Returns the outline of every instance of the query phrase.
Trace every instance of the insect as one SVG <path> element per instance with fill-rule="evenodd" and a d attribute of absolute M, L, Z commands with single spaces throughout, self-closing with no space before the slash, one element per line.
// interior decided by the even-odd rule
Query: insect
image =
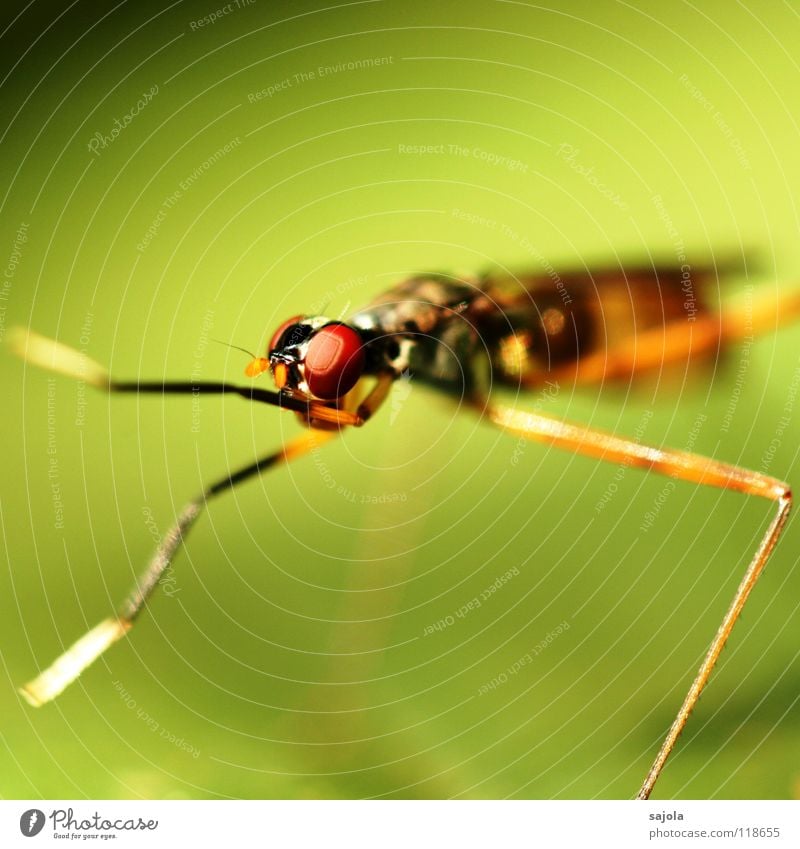
<path fill-rule="evenodd" d="M 197 519 L 211 499 L 283 462 L 296 459 L 347 427 L 361 427 L 380 409 L 398 378 L 409 375 L 459 399 L 490 423 L 519 437 L 612 462 L 620 462 L 684 480 L 772 500 L 776 511 L 696 674 L 637 797 L 647 800 L 787 520 L 791 504 L 790 486 L 775 478 L 695 454 L 655 447 L 492 400 L 495 384 L 528 391 L 554 379 L 578 383 L 633 376 L 672 362 L 687 362 L 716 353 L 720 347 L 757 333 L 774 330 L 778 323 L 800 315 L 800 292 L 778 300 L 768 294 L 720 310 L 712 309 L 706 296 L 718 273 L 713 267 L 691 268 L 666 265 L 563 274 L 486 275 L 472 279 L 435 274 L 405 280 L 344 321 L 318 316 L 294 316 L 276 328 L 263 357 L 254 356 L 244 372 L 252 379 L 269 371 L 277 391 L 225 383 L 119 381 L 83 353 L 20 328 L 10 335 L 14 351 L 30 363 L 74 377 L 108 392 L 206 394 L 230 394 L 292 411 L 310 430 L 276 451 L 212 483 L 182 509 L 118 613 L 102 621 L 20 691 L 36 707 L 53 699 L 103 652 L 132 628 Z"/>

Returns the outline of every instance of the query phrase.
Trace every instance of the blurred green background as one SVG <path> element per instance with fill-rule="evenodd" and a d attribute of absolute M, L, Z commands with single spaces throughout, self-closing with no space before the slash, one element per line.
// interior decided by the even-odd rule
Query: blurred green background
<path fill-rule="evenodd" d="M 299 429 L 291 416 L 233 400 L 105 398 L 1 356 L 5 425 L 0 498 L 3 562 L 0 590 L 0 795 L 27 798 L 411 797 L 628 798 L 637 790 L 768 519 L 768 504 L 680 483 L 665 494 L 666 479 L 514 441 L 412 381 L 369 426 L 212 504 L 174 566 L 172 581 L 131 634 L 52 705 L 34 711 L 15 689 L 117 605 L 180 506 L 199 486 L 281 444 Z M 82 1 L 72 5 L 5 3 L 2 33 L 2 279 L 0 335 L 21 324 L 83 349 L 122 377 L 242 380 L 245 358 L 210 339 L 261 349 L 280 320 L 330 300 L 329 314 L 360 306 L 399 278 L 420 270 L 541 269 L 540 256 L 557 269 L 653 257 L 672 263 L 681 245 L 693 264 L 750 252 L 759 262 L 727 280 L 726 295 L 753 284 L 765 292 L 798 279 L 800 4 L 523 2 L 179 3 L 171 5 Z M 800 571 L 796 567 L 800 530 L 793 521 L 655 792 L 660 797 L 800 797 Z M 564 386 L 548 411 L 660 445 L 693 449 L 799 481 L 797 388 L 799 328 L 748 344 L 700 373 L 580 391 Z M 510 569 L 511 578 L 466 616 L 455 614 Z M 550 644 L 514 673 L 507 671 L 543 641 Z"/>

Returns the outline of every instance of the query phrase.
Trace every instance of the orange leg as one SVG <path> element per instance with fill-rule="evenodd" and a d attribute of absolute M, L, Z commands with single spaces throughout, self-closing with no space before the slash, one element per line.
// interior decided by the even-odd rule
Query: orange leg
<path fill-rule="evenodd" d="M 722 315 L 722 327 L 723 341 L 727 343 L 740 339 L 745 339 L 764 334 L 772 333 L 780 327 L 797 321 L 800 311 L 800 290 L 778 293 L 774 289 L 754 295 L 748 292 L 725 305 Z"/>
<path fill-rule="evenodd" d="M 361 423 L 366 422 L 380 407 L 387 398 L 396 378 L 394 374 L 388 373 L 377 375 L 376 383 L 357 408 L 356 415 Z"/>
<path fill-rule="evenodd" d="M 800 311 L 800 290 L 779 295 L 772 291 L 741 295 L 723 305 L 721 314 L 700 313 L 695 320 L 681 319 L 640 331 L 634 335 L 610 341 L 607 348 L 582 356 L 577 362 L 552 370 L 549 375 L 552 379 L 562 379 L 566 382 L 597 383 L 611 379 L 624 379 L 640 373 L 677 363 L 688 364 L 691 360 L 715 355 L 720 349 L 742 340 L 750 340 L 759 335 L 773 332 L 781 326 L 797 321 Z"/>
<path fill-rule="evenodd" d="M 519 436 L 611 462 L 622 462 L 695 483 L 709 485 L 767 498 L 777 503 L 777 511 L 740 583 L 738 588 L 654 762 L 638 794 L 637 799 L 648 798 L 713 669 L 743 607 L 779 538 L 791 508 L 792 496 L 787 484 L 762 474 L 693 454 L 665 449 L 651 448 L 629 440 L 580 426 L 562 422 L 540 414 L 521 412 L 509 407 L 489 404 L 484 408 L 490 420 L 498 426 Z"/>
<path fill-rule="evenodd" d="M 720 343 L 721 329 L 718 317 L 704 316 L 693 322 L 675 322 L 653 329 L 644 331 L 579 360 L 576 366 L 567 367 L 553 372 L 556 377 L 581 383 L 598 383 L 604 380 L 625 378 L 638 373 L 658 368 L 671 363 L 682 362 L 716 351 Z"/>

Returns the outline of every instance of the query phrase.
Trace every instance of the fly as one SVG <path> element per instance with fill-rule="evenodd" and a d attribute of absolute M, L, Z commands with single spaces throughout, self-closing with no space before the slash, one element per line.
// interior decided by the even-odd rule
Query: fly
<path fill-rule="evenodd" d="M 647 800 L 711 673 L 734 626 L 785 525 L 792 501 L 789 485 L 775 478 L 693 453 L 650 447 L 635 441 L 492 400 L 493 384 L 529 391 L 559 381 L 579 384 L 631 377 L 675 362 L 693 362 L 739 340 L 774 330 L 778 324 L 800 314 L 800 292 L 780 300 L 767 295 L 720 310 L 711 309 L 706 296 L 717 270 L 653 266 L 559 275 L 488 275 L 473 279 L 424 274 L 400 283 L 345 321 L 297 314 L 276 328 L 263 357 L 253 356 L 244 373 L 253 379 L 269 371 L 277 391 L 220 382 L 119 381 L 81 352 L 21 328 L 9 335 L 14 351 L 32 364 L 82 380 L 108 392 L 203 394 L 228 394 L 290 410 L 312 431 L 286 443 L 281 449 L 215 481 L 184 506 L 120 610 L 87 633 L 20 691 L 34 707 L 54 699 L 96 658 L 131 629 L 208 501 L 272 467 L 299 458 L 347 427 L 361 427 L 383 406 L 395 382 L 414 378 L 460 399 L 488 422 L 523 439 L 540 442 L 613 463 L 622 463 L 686 481 L 767 498 L 776 510 L 636 798 Z"/>

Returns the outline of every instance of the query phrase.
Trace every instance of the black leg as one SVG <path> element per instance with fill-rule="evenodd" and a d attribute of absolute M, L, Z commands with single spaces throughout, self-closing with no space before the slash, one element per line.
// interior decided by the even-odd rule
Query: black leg
<path fill-rule="evenodd" d="M 40 706 L 56 697 L 87 667 L 109 647 L 128 632 L 156 589 L 162 576 L 181 547 L 188 533 L 210 499 L 263 472 L 282 462 L 287 462 L 303 455 L 331 438 L 336 432 L 309 431 L 291 442 L 281 449 L 213 483 L 183 507 L 176 521 L 163 538 L 134 588 L 115 616 L 107 618 L 81 638 L 44 671 L 20 689 L 21 694 L 34 706 Z"/>

